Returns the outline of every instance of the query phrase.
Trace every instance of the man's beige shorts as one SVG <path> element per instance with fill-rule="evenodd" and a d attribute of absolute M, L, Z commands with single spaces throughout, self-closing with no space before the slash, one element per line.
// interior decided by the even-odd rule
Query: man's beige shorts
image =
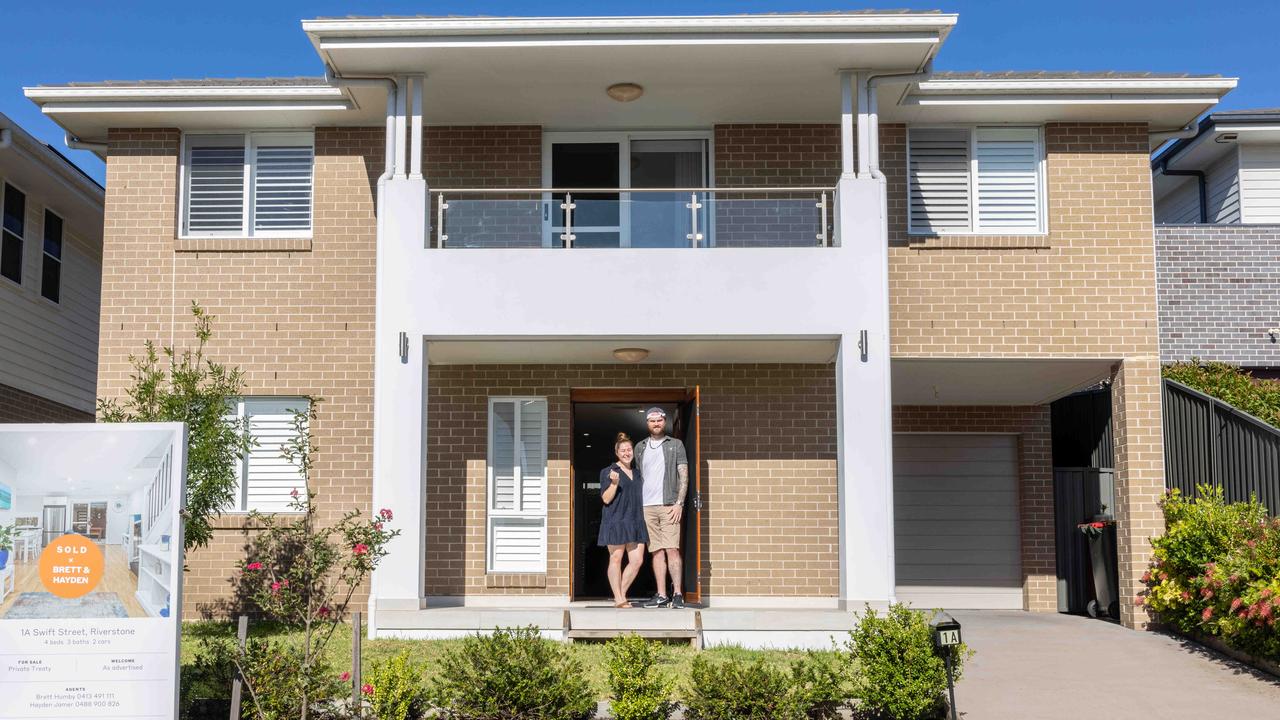
<path fill-rule="evenodd" d="M 654 505 L 644 507 L 644 514 L 649 536 L 649 550 L 654 551 L 664 549 L 680 549 L 681 523 L 670 519 L 670 510 L 672 506 Z"/>

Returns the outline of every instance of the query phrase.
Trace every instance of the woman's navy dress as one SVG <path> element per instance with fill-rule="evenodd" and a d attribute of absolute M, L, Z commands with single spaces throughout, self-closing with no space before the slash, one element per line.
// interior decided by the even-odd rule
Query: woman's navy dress
<path fill-rule="evenodd" d="M 598 540 L 599 546 L 639 543 L 649 544 L 649 537 L 643 516 L 642 495 L 642 479 L 639 467 L 632 469 L 633 475 L 630 479 L 615 462 L 600 472 L 600 489 L 602 495 L 611 485 L 609 477 L 610 472 L 615 470 L 619 473 L 618 489 L 612 501 L 604 505 Z"/>

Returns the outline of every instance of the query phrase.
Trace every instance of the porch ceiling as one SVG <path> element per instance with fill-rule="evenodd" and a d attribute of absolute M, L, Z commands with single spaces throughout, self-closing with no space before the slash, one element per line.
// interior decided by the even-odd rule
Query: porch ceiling
<path fill-rule="evenodd" d="M 896 358 L 891 361 L 892 399 L 894 405 L 1036 405 L 1046 403 L 1088 386 L 1107 377 L 1115 359 L 1044 359 Z"/>
<path fill-rule="evenodd" d="M 834 338 L 654 338 L 619 336 L 612 338 L 574 339 L 570 338 L 460 339 L 429 339 L 427 354 L 428 363 L 433 365 L 482 364 L 628 364 L 614 358 L 613 351 L 620 348 L 645 348 L 650 354 L 641 364 L 730 363 L 824 363 L 834 361 L 838 341 Z"/>

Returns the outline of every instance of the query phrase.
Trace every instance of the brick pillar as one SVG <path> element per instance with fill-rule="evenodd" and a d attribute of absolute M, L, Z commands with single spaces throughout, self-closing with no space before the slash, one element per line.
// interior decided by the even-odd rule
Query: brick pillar
<path fill-rule="evenodd" d="M 1131 357 L 1116 366 L 1113 372 L 1112 398 L 1115 451 L 1115 515 L 1118 524 L 1117 545 L 1121 623 L 1128 628 L 1148 628 L 1151 619 L 1135 602 L 1136 594 L 1143 589 L 1140 579 L 1151 558 L 1150 538 L 1163 532 L 1163 519 L 1158 504 L 1164 492 L 1164 477 L 1160 364 L 1156 357 Z"/>

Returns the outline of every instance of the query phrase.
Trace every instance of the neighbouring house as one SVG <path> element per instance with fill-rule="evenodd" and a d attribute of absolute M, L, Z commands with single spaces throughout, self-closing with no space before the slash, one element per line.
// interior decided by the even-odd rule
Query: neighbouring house
<path fill-rule="evenodd" d="M 128 355 L 149 338 L 184 336 L 192 299 L 218 316 L 213 354 L 245 370 L 251 393 L 240 408 L 264 439 L 279 444 L 286 409 L 323 397 L 314 431 L 322 451 L 305 479 L 264 451 L 247 459 L 238 511 L 274 508 L 304 481 L 330 518 L 352 506 L 393 509 L 401 534 L 374 576 L 367 604 L 374 635 L 445 636 L 501 625 L 536 624 L 555 637 L 682 624 L 703 641 L 825 646 L 863 603 L 1052 611 L 1058 608 L 1049 402 L 1105 379 L 1111 380 L 1122 622 L 1142 627 L 1146 616 L 1134 605 L 1164 491 L 1150 151 L 1234 88 L 1233 78 L 1140 73 L 936 72 L 931 68 L 958 16 L 935 12 L 871 11 L 823 14 L 584 18 L 333 18 L 302 22 L 325 67 L 325 77 L 84 83 L 26 88 L 26 94 L 76 138 L 106 145 L 108 189 L 99 394 L 116 397 L 129 383 Z M 693 475 L 684 531 L 686 594 L 700 610 L 620 613 L 602 607 L 605 561 L 594 540 L 600 514 L 598 478 L 619 429 L 643 436 L 643 409 L 664 406 L 690 450 Z M 184 596 L 191 614 L 227 595 L 241 545 L 241 515 L 227 514 L 215 543 L 191 557 Z"/>
<path fill-rule="evenodd" d="M 0 113 L 0 202 L 3 212 L 0 233 L 0 422 L 92 422 L 96 400 L 104 189 L 60 153 L 31 135 L 6 116 Z"/>
<path fill-rule="evenodd" d="M 1243 367 L 1259 377 L 1280 377 L 1280 108 L 1215 112 L 1202 119 L 1196 128 L 1157 153 L 1152 160 L 1158 286 L 1160 302 L 1161 356 L 1166 363 L 1195 359 L 1225 362 Z"/>

